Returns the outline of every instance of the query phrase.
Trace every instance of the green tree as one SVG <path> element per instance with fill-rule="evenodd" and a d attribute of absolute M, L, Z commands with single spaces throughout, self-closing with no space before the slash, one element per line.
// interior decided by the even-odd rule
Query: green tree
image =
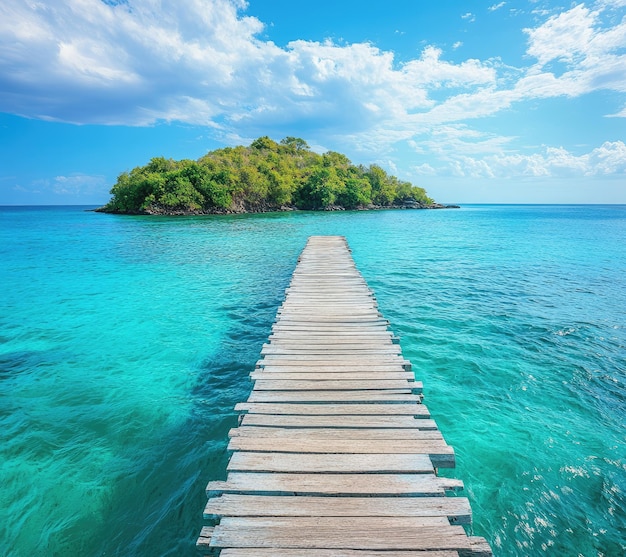
<path fill-rule="evenodd" d="M 365 175 L 370 183 L 372 190 L 372 202 L 377 205 L 384 206 L 389 206 L 394 202 L 396 195 L 395 189 L 390 181 L 386 172 L 379 165 L 371 165 Z"/>
<path fill-rule="evenodd" d="M 294 154 L 298 152 L 305 151 L 309 149 L 307 142 L 303 139 L 289 136 L 281 140 L 280 144 L 285 148 L 285 152 L 289 153 Z"/>
<path fill-rule="evenodd" d="M 267 136 L 263 136 L 255 140 L 251 143 L 250 148 L 260 150 L 266 150 L 273 151 L 277 152 L 279 149 L 279 145 L 274 141 Z"/>
<path fill-rule="evenodd" d="M 111 190 L 112 198 L 105 209 L 118 212 L 207 211 L 248 208 L 264 210 L 294 203 L 297 207 L 307 209 L 324 209 L 334 205 L 352 209 L 373 204 L 387 206 L 413 200 L 423 203 L 432 203 L 425 190 L 387 174 L 379 165 L 356 166 L 343 154 L 332 151 L 320 155 L 312 151 L 303 139 L 290 136 L 277 143 L 266 135 L 255 140 L 248 146 L 227 147 L 210 152 L 196 161 L 186 160 L 176 161 L 162 157 L 154 157 L 146 165 L 121 174 Z"/>
<path fill-rule="evenodd" d="M 313 171 L 304 184 L 296 191 L 296 203 L 299 208 L 306 209 L 323 209 L 335 203 L 337 194 L 341 192 L 343 184 L 340 181 L 334 168 L 324 167 L 319 167 Z"/>
<path fill-rule="evenodd" d="M 371 196 L 371 186 L 368 180 L 364 178 L 351 177 L 346 180 L 344 188 L 337 196 L 337 204 L 347 209 L 354 209 L 366 206 L 372 203 Z"/>

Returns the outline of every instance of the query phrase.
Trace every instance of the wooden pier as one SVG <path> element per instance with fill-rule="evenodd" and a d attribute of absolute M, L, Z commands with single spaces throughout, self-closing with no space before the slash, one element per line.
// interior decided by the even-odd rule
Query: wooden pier
<path fill-rule="evenodd" d="M 197 547 L 222 557 L 475 557 L 492 555 L 485 539 L 467 535 L 462 525 L 471 523 L 471 510 L 467 498 L 447 495 L 462 489 L 462 481 L 438 476 L 437 468 L 454 466 L 454 450 L 447 444 L 422 402 L 422 384 L 414 380 L 410 363 L 402 357 L 400 347 L 377 308 L 375 298 L 355 266 L 345 239 L 337 236 L 311 237 L 300 257 L 267 344 L 262 347 L 262 356 L 251 376 L 255 384 L 247 402 L 235 406 L 241 413 L 239 427 L 231 429 L 228 449 L 232 452 L 226 481 L 211 481 L 207 487 L 208 502 L 203 516 L 215 525 L 203 527 Z"/>

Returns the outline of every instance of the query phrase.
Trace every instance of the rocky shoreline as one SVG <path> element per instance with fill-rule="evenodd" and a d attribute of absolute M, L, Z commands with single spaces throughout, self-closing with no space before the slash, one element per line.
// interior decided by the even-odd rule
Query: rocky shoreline
<path fill-rule="evenodd" d="M 167 208 L 158 206 L 152 206 L 144 210 L 135 212 L 114 211 L 105 206 L 92 210 L 96 212 L 115 214 L 138 215 L 171 216 L 231 215 L 238 214 L 247 214 L 277 212 L 286 212 L 303 211 L 291 205 L 284 205 L 279 207 L 275 207 L 267 205 L 259 205 L 257 206 L 239 206 L 227 209 L 196 210 Z M 363 206 L 353 210 L 361 211 L 382 210 L 396 209 L 397 210 L 424 210 L 447 209 L 460 209 L 459 205 L 433 203 L 434 204 L 426 204 L 413 201 L 409 201 L 401 204 L 387 206 L 373 205 Z M 316 211 L 346 211 L 344 207 L 336 205 L 332 205 Z"/>

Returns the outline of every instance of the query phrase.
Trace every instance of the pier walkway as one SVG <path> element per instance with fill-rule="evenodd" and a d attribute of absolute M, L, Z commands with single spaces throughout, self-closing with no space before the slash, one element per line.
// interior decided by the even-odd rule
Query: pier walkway
<path fill-rule="evenodd" d="M 462 481 L 438 476 L 437 468 L 454 467 L 454 450 L 447 444 L 422 402 L 422 384 L 416 380 L 385 320 L 378 311 L 375 298 L 355 266 L 345 239 L 337 236 L 311 237 L 300 257 L 267 344 L 262 347 L 262 358 L 251 375 L 255 385 L 247 401 L 236 406 L 241 413 L 239 427 L 231 429 L 228 449 L 232 452 L 226 481 L 211 481 L 207 487 L 208 502 L 203 516 L 216 525 L 203 527 L 198 543 L 200 550 L 225 557 L 479 557 L 492 555 L 485 539 L 467 535 L 462 525 L 471 523 L 471 511 L 467 498 L 447 495 L 462 489 Z"/>

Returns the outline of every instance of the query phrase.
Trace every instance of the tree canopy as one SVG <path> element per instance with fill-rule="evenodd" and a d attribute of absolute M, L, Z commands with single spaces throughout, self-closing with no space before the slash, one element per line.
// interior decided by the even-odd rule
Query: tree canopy
<path fill-rule="evenodd" d="M 320 155 L 312 151 L 303 139 L 288 136 L 278 143 L 264 135 L 252 142 L 249 147 L 237 146 L 211 151 L 196 161 L 188 159 L 177 161 L 160 157 L 154 158 L 146 165 L 121 173 L 111 190 L 112 198 L 101 210 L 105 212 L 128 213 L 206 213 L 263 211 L 290 208 L 320 210 L 332 208 L 355 209 L 375 206 L 390 207 L 410 203 L 422 205 L 434 204 L 424 189 L 389 175 L 378 165 L 356 166 L 343 154 L 331 151 Z"/>

